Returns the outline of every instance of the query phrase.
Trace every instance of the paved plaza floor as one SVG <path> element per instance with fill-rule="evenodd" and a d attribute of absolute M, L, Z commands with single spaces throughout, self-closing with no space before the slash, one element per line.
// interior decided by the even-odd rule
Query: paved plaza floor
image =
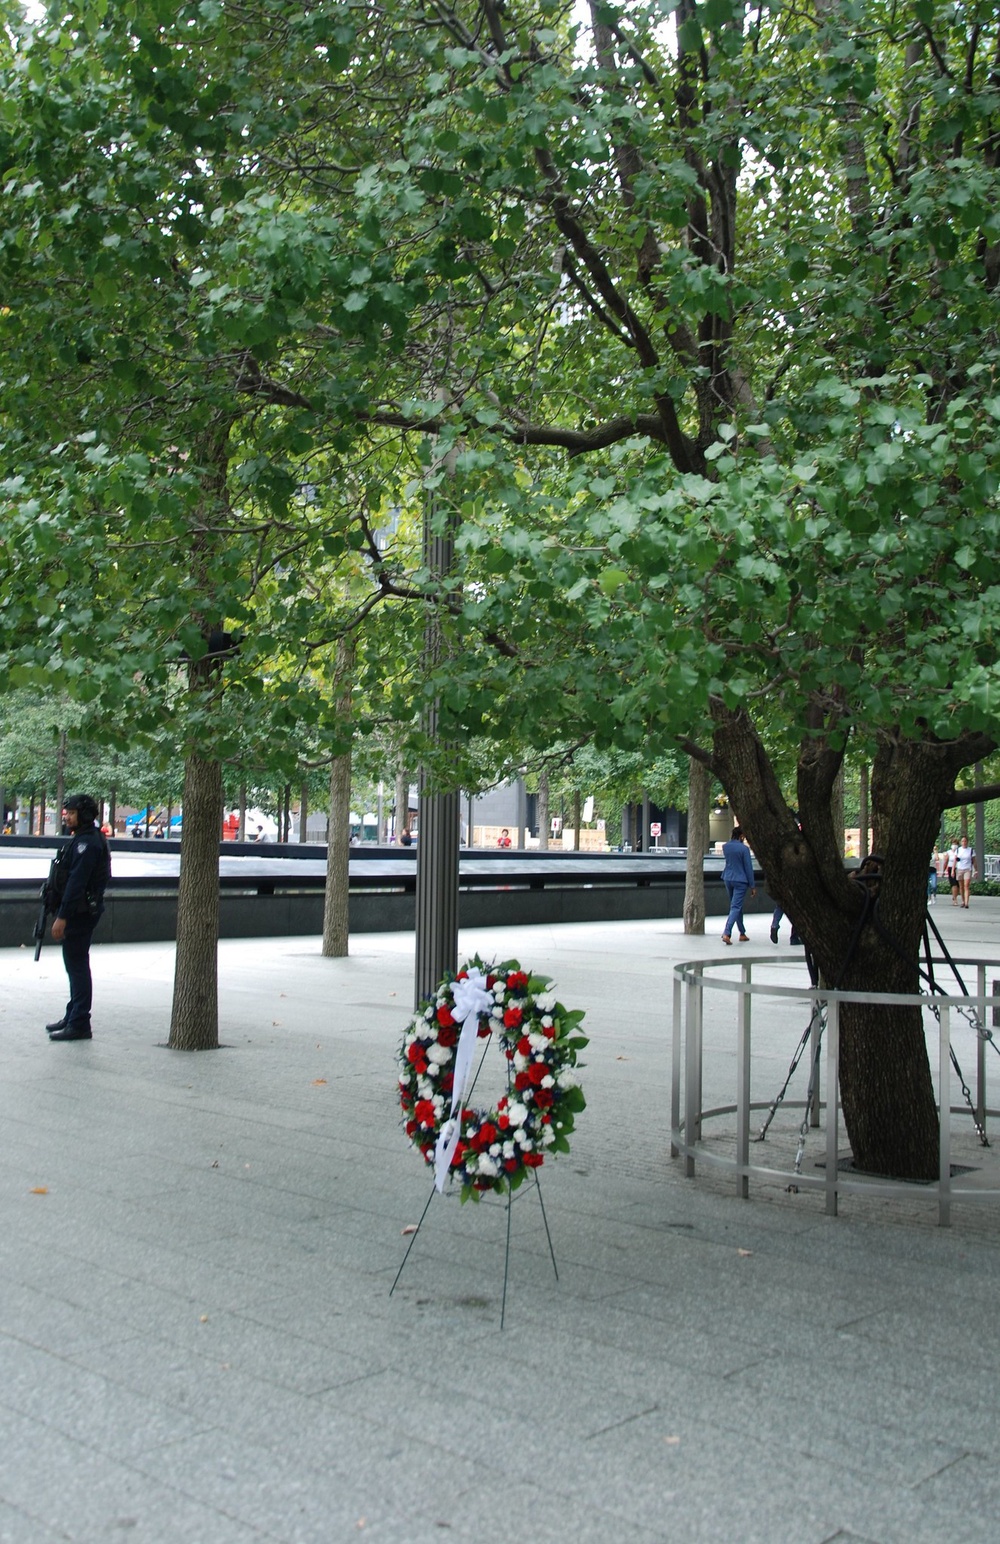
<path fill-rule="evenodd" d="M 355 935 L 347 960 L 323 960 L 317 938 L 229 941 L 220 946 L 221 1051 L 193 1055 L 166 1051 L 174 949 L 169 944 L 95 946 L 95 1040 L 50 1046 L 41 1026 L 61 1012 L 66 988 L 58 949 L 0 951 L 0 1543 L 333 1544 L 369 1539 L 387 1544 L 576 1544 L 825 1544 L 993 1544 L 1000 1532 L 1000 1469 L 996 1461 L 1000 1215 L 994 1203 L 955 1203 L 951 1229 L 938 1229 L 933 1204 L 844 1198 L 839 1218 L 825 1216 L 822 1195 L 761 1186 L 745 1201 L 709 1172 L 690 1180 L 669 1153 L 672 964 L 722 954 L 716 918 L 704 939 L 686 939 L 675 921 L 464 932 L 462 956 L 511 957 L 554 978 L 562 1002 L 587 1010 L 583 1113 L 569 1153 L 541 1170 L 559 1280 L 555 1278 L 533 1187 L 514 1198 L 505 1328 L 499 1328 L 507 1220 L 505 1204 L 435 1197 L 393 1296 L 389 1290 L 429 1194 L 430 1177 L 399 1129 L 394 1056 L 412 1004 L 413 936 Z M 1000 900 L 955 912 L 944 899 L 934 916 L 956 954 L 1000 960 Z M 779 1083 L 803 1025 L 792 1007 L 754 1021 L 761 1087 Z M 711 1076 L 724 1081 L 735 1037 L 723 1023 L 711 1033 Z M 752 917 L 753 952 L 768 951 L 766 917 Z"/>

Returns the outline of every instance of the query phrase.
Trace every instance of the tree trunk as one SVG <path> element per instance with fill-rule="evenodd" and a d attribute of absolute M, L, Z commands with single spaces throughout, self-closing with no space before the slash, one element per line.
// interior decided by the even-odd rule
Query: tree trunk
<path fill-rule="evenodd" d="M 65 773 L 67 750 L 67 736 L 65 731 L 60 731 L 59 735 L 57 755 L 56 815 L 57 827 L 61 822 L 61 815 L 66 796 Z"/>
<path fill-rule="evenodd" d="M 349 742 L 348 749 L 331 763 L 326 882 L 325 886 L 322 949 L 323 956 L 333 958 L 346 957 L 349 952 L 349 881 L 351 777 L 352 757 Z M 349 643 L 342 643 L 339 648 L 337 669 L 340 680 L 340 691 L 336 703 L 338 719 L 346 725 L 351 717 L 354 652 Z"/>
<path fill-rule="evenodd" d="M 550 793 L 549 780 L 547 772 L 542 772 L 539 777 L 536 805 L 536 813 L 537 817 L 539 850 L 547 851 L 549 847 L 550 823 Z"/>
<path fill-rule="evenodd" d="M 845 855 L 844 822 L 845 789 L 844 784 L 844 768 L 842 762 L 834 782 L 831 797 L 831 819 L 834 830 L 834 836 L 842 859 Z"/>
<path fill-rule="evenodd" d="M 579 788 L 573 791 L 572 814 L 573 826 L 572 851 L 580 851 L 581 801 L 581 796 Z"/>
<path fill-rule="evenodd" d="M 218 1048 L 218 1004 L 217 963 L 219 927 L 219 843 L 223 798 L 221 763 L 191 755 L 186 762 L 183 799 L 184 825 L 178 894 L 177 941 L 169 1048 L 194 1052 Z"/>
<path fill-rule="evenodd" d="M 869 808 L 869 769 L 866 761 L 861 765 L 859 780 L 859 859 L 867 857 L 870 851 L 869 834 L 870 827 Z"/>
<path fill-rule="evenodd" d="M 300 799 L 299 826 L 299 842 L 304 843 L 308 841 L 307 825 L 308 821 L 308 789 L 307 784 L 303 783 L 301 788 Z"/>
<path fill-rule="evenodd" d="M 938 1115 L 920 1008 L 880 1007 L 876 993 L 917 993 L 929 857 L 958 772 L 991 748 L 984 737 L 971 735 L 952 742 L 908 741 L 894 735 L 882 739 L 872 771 L 873 846 L 883 861 L 880 880 L 870 888 L 845 871 L 833 810 L 835 784 L 843 753 L 819 732 L 802 741 L 798 767 L 798 823 L 784 800 L 767 754 L 746 714 L 716 706 L 713 767 L 726 788 L 775 899 L 790 916 L 812 952 L 824 986 L 871 994 L 873 1001 L 841 1008 L 840 1088 L 845 1125 L 857 1168 L 904 1179 L 934 1179 L 938 1171 Z"/>
<path fill-rule="evenodd" d="M 702 936 L 705 931 L 704 857 L 709 843 L 709 813 L 710 773 L 708 767 L 698 759 L 690 757 L 689 765 L 686 878 L 683 915 L 684 934 Z"/>
<path fill-rule="evenodd" d="M 401 767 L 397 769 L 395 781 L 394 818 L 394 829 L 397 846 L 402 831 L 408 828 L 409 822 L 409 778 L 406 769 Z M 469 840 L 470 847 L 472 844 L 472 832 L 470 827 Z"/>

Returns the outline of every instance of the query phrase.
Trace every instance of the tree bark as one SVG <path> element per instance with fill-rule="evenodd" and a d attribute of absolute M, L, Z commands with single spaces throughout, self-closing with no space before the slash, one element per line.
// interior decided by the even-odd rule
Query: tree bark
<path fill-rule="evenodd" d="M 408 828 L 409 820 L 409 776 L 404 766 L 397 769 L 395 780 L 394 831 L 397 845 L 403 830 Z M 470 826 L 469 845 L 472 846 L 472 832 Z"/>
<path fill-rule="evenodd" d="M 66 731 L 62 730 L 59 734 L 57 754 L 56 816 L 57 830 L 61 822 L 61 815 L 66 796 L 65 777 L 65 771 L 67 752 L 67 738 Z"/>
<path fill-rule="evenodd" d="M 539 850 L 547 851 L 549 847 L 550 827 L 550 786 L 547 772 L 542 772 L 539 777 L 536 807 Z"/>
<path fill-rule="evenodd" d="M 842 858 L 845 854 L 844 816 L 845 798 L 844 775 L 844 767 L 842 762 L 834 781 L 831 797 L 831 819 L 834 830 L 835 839 L 839 842 L 839 850 Z"/>
<path fill-rule="evenodd" d="M 684 934 L 703 936 L 705 931 L 704 857 L 709 841 L 709 813 L 710 771 L 703 762 L 691 756 L 689 763 L 686 876 L 683 914 Z"/>
<path fill-rule="evenodd" d="M 194 1052 L 218 1048 L 217 960 L 219 925 L 219 836 L 222 813 L 223 792 L 220 762 L 190 755 L 185 766 L 184 795 L 184 823 L 178 895 L 177 942 L 169 1048 Z"/>

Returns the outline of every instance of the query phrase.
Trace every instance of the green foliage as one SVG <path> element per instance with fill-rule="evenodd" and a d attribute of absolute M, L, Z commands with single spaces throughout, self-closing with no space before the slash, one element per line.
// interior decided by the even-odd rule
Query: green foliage
<path fill-rule="evenodd" d="M 318 759 L 345 742 L 326 688 L 334 639 L 365 620 L 358 679 L 361 729 L 409 725 L 435 705 L 448 752 L 413 732 L 409 749 L 471 784 L 482 742 L 508 754 L 588 741 L 651 761 L 680 737 L 707 743 L 720 713 L 747 709 L 784 766 L 817 736 L 870 753 L 884 734 L 947 739 L 1000 735 L 996 600 L 1000 387 L 995 312 L 1000 231 L 991 28 L 962 8 L 827 5 L 799 15 L 714 1 L 682 10 L 672 39 L 658 3 L 604 7 L 596 31 L 529 0 L 498 10 L 268 6 L 266 36 L 255 12 L 93 4 L 17 53 L 5 74 L 2 149 L 11 215 L 0 242 L 0 275 L 11 304 L 0 324 L 4 524 L 3 669 L 13 685 L 39 687 L 52 679 L 130 730 L 291 776 L 303 735 Z M 436 578 L 404 541 L 373 552 L 373 526 L 390 510 L 412 520 L 433 497 L 436 528 L 456 531 L 456 577 Z M 424 597 L 440 601 L 447 636 L 435 668 L 419 660 Z M 213 626 L 246 636 L 220 676 L 195 669 Z"/>

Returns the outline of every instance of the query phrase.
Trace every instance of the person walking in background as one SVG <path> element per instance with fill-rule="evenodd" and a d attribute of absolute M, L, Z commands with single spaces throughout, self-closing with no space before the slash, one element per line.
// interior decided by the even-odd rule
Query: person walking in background
<path fill-rule="evenodd" d="M 971 883 L 977 876 L 975 851 L 970 846 L 966 837 L 962 836 L 956 851 L 955 871 L 960 899 L 959 905 L 968 910 Z"/>
<path fill-rule="evenodd" d="M 735 826 L 730 840 L 723 844 L 723 855 L 725 862 L 723 878 L 730 900 L 730 908 L 722 938 L 724 944 L 731 944 L 733 926 L 738 927 L 740 942 L 748 941 L 743 915 L 743 905 L 747 892 L 753 897 L 756 893 L 752 860 L 745 844 L 743 833 L 739 826 Z"/>
<path fill-rule="evenodd" d="M 779 943 L 778 930 L 784 915 L 783 908 L 776 906 L 772 915 L 770 930 L 770 939 L 773 944 Z M 790 918 L 790 933 L 789 942 L 791 946 L 801 945 L 801 939 L 793 922 Z"/>
<path fill-rule="evenodd" d="M 52 926 L 52 939 L 61 943 L 70 994 L 63 1018 L 45 1026 L 51 1040 L 57 1042 L 91 1039 L 92 982 L 89 953 L 94 928 L 104 909 L 104 894 L 110 875 L 110 860 L 107 842 L 97 827 L 99 811 L 95 800 L 87 795 L 74 795 L 66 800 L 62 814 L 71 838 L 61 846 L 57 856 L 52 881 L 56 911 Z"/>
<path fill-rule="evenodd" d="M 945 858 L 945 870 L 951 890 L 953 906 L 960 906 L 959 891 L 959 883 L 957 873 L 958 838 L 954 836 Z"/>

